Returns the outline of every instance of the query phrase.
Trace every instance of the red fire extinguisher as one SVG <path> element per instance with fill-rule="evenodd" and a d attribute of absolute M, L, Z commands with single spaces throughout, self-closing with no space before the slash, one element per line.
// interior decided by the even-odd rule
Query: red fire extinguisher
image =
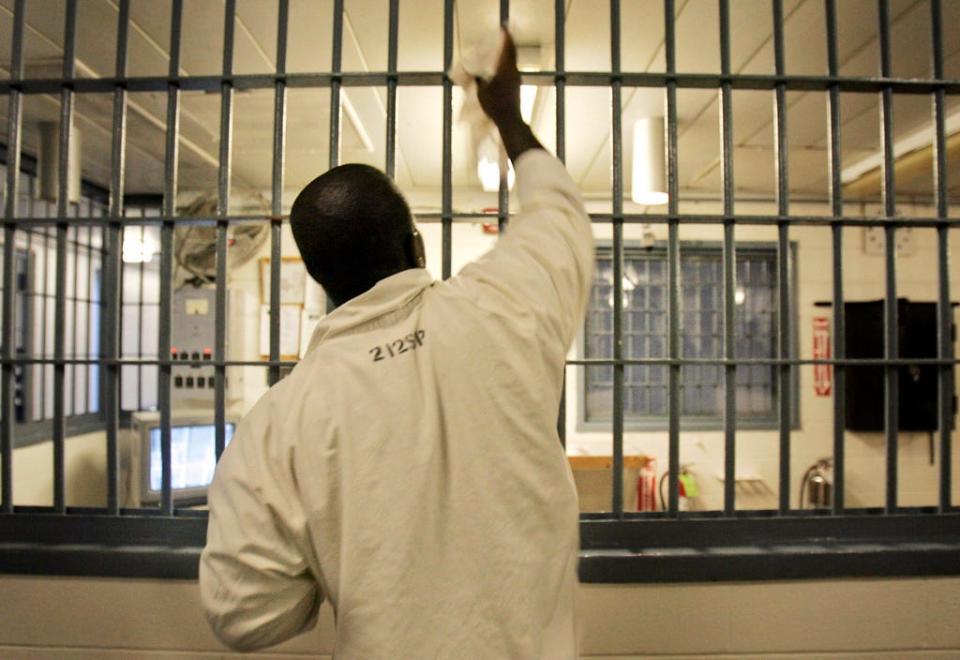
<path fill-rule="evenodd" d="M 657 511 L 656 492 L 656 476 L 655 459 L 651 457 L 647 457 L 644 461 L 639 473 L 637 488 L 637 505 L 638 511 Z"/>

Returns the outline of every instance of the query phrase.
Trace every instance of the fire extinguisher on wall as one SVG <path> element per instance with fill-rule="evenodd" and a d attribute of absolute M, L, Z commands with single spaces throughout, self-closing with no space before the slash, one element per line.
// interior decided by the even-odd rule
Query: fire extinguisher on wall
<path fill-rule="evenodd" d="M 655 459 L 651 457 L 646 457 L 639 472 L 637 487 L 637 507 L 638 511 L 656 511 L 657 507 L 656 496 L 657 492 L 656 485 L 657 480 L 656 476 Z"/>
<path fill-rule="evenodd" d="M 699 496 L 699 488 L 694 474 L 690 468 L 692 464 L 681 465 L 680 473 L 677 480 L 678 496 L 678 511 L 685 511 L 691 510 L 692 504 Z M 661 509 L 667 510 L 668 505 L 664 487 L 669 483 L 671 474 L 668 469 L 660 478 L 659 492 Z"/>
<path fill-rule="evenodd" d="M 833 463 L 832 458 L 828 457 L 819 460 L 807 469 L 801 481 L 799 500 L 799 507 L 802 509 L 810 506 L 815 509 L 830 509 L 832 502 L 833 476 Z"/>

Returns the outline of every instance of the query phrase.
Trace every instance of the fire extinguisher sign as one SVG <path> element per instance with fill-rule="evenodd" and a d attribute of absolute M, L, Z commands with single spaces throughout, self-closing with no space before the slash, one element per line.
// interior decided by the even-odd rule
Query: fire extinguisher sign
<path fill-rule="evenodd" d="M 813 359 L 831 359 L 830 321 L 829 317 L 813 317 Z M 832 394 L 832 365 L 826 364 L 815 364 L 813 368 L 814 378 L 814 388 L 817 396 L 826 397 Z"/>

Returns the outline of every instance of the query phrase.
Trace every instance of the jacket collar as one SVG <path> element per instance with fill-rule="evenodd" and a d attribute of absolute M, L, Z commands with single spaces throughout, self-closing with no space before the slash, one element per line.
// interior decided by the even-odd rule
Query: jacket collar
<path fill-rule="evenodd" d="M 342 305 L 323 317 L 316 326 L 306 352 L 314 350 L 320 343 L 327 339 L 356 327 L 405 305 L 416 297 L 425 289 L 433 284 L 433 278 L 427 270 L 422 268 L 416 268 L 403 271 L 381 280 L 372 288 Z"/>

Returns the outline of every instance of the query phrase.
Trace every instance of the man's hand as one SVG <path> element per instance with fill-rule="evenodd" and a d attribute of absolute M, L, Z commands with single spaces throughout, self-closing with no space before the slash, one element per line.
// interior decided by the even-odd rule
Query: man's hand
<path fill-rule="evenodd" d="M 496 125 L 499 131 L 509 158 L 514 161 L 525 151 L 536 148 L 543 148 L 528 125 L 523 121 L 520 108 L 520 89 L 521 77 L 517 67 L 517 58 L 516 47 L 510 34 L 504 27 L 503 32 L 504 42 L 495 74 L 488 82 L 477 78 L 478 98 L 484 111 Z"/>

